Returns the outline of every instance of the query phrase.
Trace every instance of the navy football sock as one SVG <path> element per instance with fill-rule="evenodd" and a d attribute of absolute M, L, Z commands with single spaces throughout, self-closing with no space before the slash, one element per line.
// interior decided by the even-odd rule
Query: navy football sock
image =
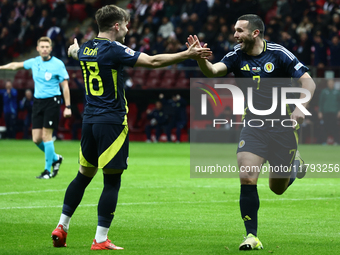
<path fill-rule="evenodd" d="M 240 204 L 241 215 L 247 232 L 247 236 L 250 233 L 256 236 L 257 236 L 258 212 L 259 206 L 260 204 L 257 189 L 257 185 L 241 185 Z"/>
<path fill-rule="evenodd" d="M 72 216 L 77 207 L 80 203 L 82 199 L 85 190 L 88 185 L 91 181 L 93 177 L 88 177 L 78 172 L 78 173 L 75 179 L 71 182 L 66 191 L 64 201 L 62 212 L 64 214 L 70 217 Z"/>
<path fill-rule="evenodd" d="M 291 172 L 290 180 L 288 184 L 288 188 L 295 180 L 297 175 L 297 173 L 299 170 L 300 164 L 300 160 L 294 160 L 294 161 Z"/>
<path fill-rule="evenodd" d="M 117 203 L 118 197 L 118 193 L 120 188 L 121 180 L 121 173 L 117 174 L 104 174 L 104 186 L 98 205 L 98 226 L 109 228 L 113 219 Z"/>

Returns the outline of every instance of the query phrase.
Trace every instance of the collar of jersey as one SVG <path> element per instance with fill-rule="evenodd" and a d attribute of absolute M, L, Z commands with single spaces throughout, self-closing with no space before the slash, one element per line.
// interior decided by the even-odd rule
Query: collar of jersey
<path fill-rule="evenodd" d="M 94 39 L 99 40 L 104 40 L 111 41 L 107 38 L 103 38 L 97 37 Z"/>

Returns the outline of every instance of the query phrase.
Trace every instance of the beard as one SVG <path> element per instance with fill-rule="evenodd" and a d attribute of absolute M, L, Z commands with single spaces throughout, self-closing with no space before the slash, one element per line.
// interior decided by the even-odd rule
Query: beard
<path fill-rule="evenodd" d="M 250 34 L 249 36 L 243 39 L 243 44 L 242 42 L 241 50 L 246 53 L 252 50 L 255 44 L 255 38 L 251 38 Z"/>

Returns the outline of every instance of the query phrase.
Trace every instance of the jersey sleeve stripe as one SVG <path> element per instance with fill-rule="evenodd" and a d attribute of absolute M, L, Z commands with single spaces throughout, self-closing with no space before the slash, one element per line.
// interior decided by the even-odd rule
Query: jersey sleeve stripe
<path fill-rule="evenodd" d="M 284 47 L 278 44 L 275 44 L 269 43 L 268 46 L 269 47 L 272 49 L 281 49 L 287 53 L 287 55 L 289 55 L 293 58 L 295 58 L 294 54 L 293 54 L 288 50 Z"/>
<path fill-rule="evenodd" d="M 240 45 L 236 45 L 234 48 L 234 51 L 232 51 L 226 54 L 226 57 L 229 57 L 235 54 L 237 54 L 237 52 L 240 48 Z"/>
<path fill-rule="evenodd" d="M 270 50 L 276 50 L 280 51 L 284 53 L 292 60 L 296 57 L 295 56 L 283 47 L 271 46 L 268 45 L 267 49 Z"/>
<path fill-rule="evenodd" d="M 295 58 L 294 54 L 293 54 L 288 50 L 285 48 L 281 46 L 275 46 L 270 48 L 276 49 L 280 49 L 284 51 L 287 55 L 289 55 L 294 59 Z"/>

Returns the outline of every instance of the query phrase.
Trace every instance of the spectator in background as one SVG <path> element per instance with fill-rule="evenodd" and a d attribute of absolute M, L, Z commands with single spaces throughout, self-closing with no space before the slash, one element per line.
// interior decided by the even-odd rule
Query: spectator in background
<path fill-rule="evenodd" d="M 304 16 L 308 11 L 309 9 L 309 5 L 307 1 L 308 0 L 293 0 L 291 6 L 293 22 L 297 24 L 299 24 Z"/>
<path fill-rule="evenodd" d="M 156 35 L 158 30 L 158 25 L 153 22 L 153 18 L 150 14 L 145 20 L 143 23 L 143 31 L 145 31 L 146 27 L 148 27 L 152 33 L 152 34 Z"/>
<path fill-rule="evenodd" d="M 284 31 L 281 32 L 281 37 L 279 43 L 290 51 L 293 51 L 294 47 L 296 44 L 296 40 L 292 38 L 292 36 L 288 33 Z"/>
<path fill-rule="evenodd" d="M 172 99 L 168 100 L 169 101 L 164 100 L 164 95 L 162 98 L 161 93 L 160 97 L 167 105 L 169 120 L 166 133 L 167 133 L 167 138 L 168 142 L 171 142 L 171 132 L 173 128 L 176 128 L 176 136 L 177 142 L 181 142 L 181 131 L 185 126 L 187 122 L 186 109 L 186 102 L 179 94 L 175 95 L 173 95 Z"/>
<path fill-rule="evenodd" d="M 81 42 L 83 38 L 83 36 L 84 36 L 80 30 L 79 26 L 76 26 L 74 29 L 74 31 L 71 37 L 74 39 L 75 37 L 79 43 L 80 42 Z"/>
<path fill-rule="evenodd" d="M 3 27 L 1 31 L 0 38 L 0 64 L 2 64 L 12 57 L 9 54 L 8 49 L 13 45 L 15 37 L 14 39 L 14 37 L 9 31 L 7 27 Z"/>
<path fill-rule="evenodd" d="M 136 51 L 137 49 L 137 41 L 135 37 L 133 36 L 129 38 L 127 45 L 128 47 Z"/>
<path fill-rule="evenodd" d="M 207 1 L 203 0 L 195 0 L 195 3 L 193 9 L 193 13 L 195 13 L 199 16 L 203 23 L 204 22 L 206 21 L 208 15 L 207 15 L 209 10 L 208 9 Z"/>
<path fill-rule="evenodd" d="M 291 13 L 291 8 L 287 0 L 278 0 L 277 3 L 277 17 L 282 20 L 284 20 L 286 17 L 287 16 Z"/>
<path fill-rule="evenodd" d="M 21 24 L 20 32 L 19 33 L 17 39 L 18 39 L 19 47 L 19 52 L 22 54 L 27 50 L 26 43 L 29 38 L 34 34 L 34 31 L 31 31 L 30 26 L 29 20 L 28 22 L 26 18 L 23 18 Z"/>
<path fill-rule="evenodd" d="M 21 24 L 21 19 L 19 14 L 13 9 L 12 11 L 11 9 L 10 17 L 9 17 L 7 25 L 10 32 L 11 33 L 12 33 L 14 37 L 17 37 L 18 33 L 19 35 Z"/>
<path fill-rule="evenodd" d="M 20 110 L 22 111 L 26 111 L 26 114 L 23 125 L 23 138 L 26 139 L 31 139 L 31 136 L 29 130 L 31 128 L 32 118 L 32 114 L 33 100 L 32 91 L 29 89 L 28 88 L 25 92 L 25 96 L 24 97 L 20 102 Z"/>
<path fill-rule="evenodd" d="M 153 18 L 154 23 L 159 23 L 159 22 L 162 18 L 164 15 L 163 9 L 164 5 L 164 2 L 161 0 L 156 0 L 151 4 L 151 8 L 150 11 Z"/>
<path fill-rule="evenodd" d="M 136 10 L 135 13 L 135 18 L 139 17 L 138 18 L 140 22 L 143 22 L 149 14 L 150 10 L 150 8 L 148 2 L 145 0 L 141 0 L 140 4 L 138 5 Z"/>
<path fill-rule="evenodd" d="M 183 45 L 184 45 L 187 39 L 186 40 L 187 36 L 187 35 L 183 33 L 183 28 L 181 26 L 177 26 L 175 29 L 175 36 L 178 41 Z"/>
<path fill-rule="evenodd" d="M 5 26 L 6 26 L 10 15 L 11 11 L 14 8 L 12 2 L 7 0 L 2 0 L 2 2 L 0 6 L 1 10 L 1 17 L 0 15 L 1 23 Z"/>
<path fill-rule="evenodd" d="M 330 50 L 330 66 L 340 66 L 340 47 L 339 36 L 333 36 L 332 40 L 329 46 Z"/>
<path fill-rule="evenodd" d="M 210 9 L 210 15 L 218 17 L 224 16 L 227 12 L 227 10 L 225 2 L 220 0 L 215 0 L 212 7 Z"/>
<path fill-rule="evenodd" d="M 179 21 L 179 16 L 178 18 L 179 12 L 179 5 L 174 2 L 176 1 L 172 0 L 166 0 L 166 1 L 163 8 L 164 12 L 164 15 L 176 26 Z"/>
<path fill-rule="evenodd" d="M 0 89 L 0 94 L 4 95 L 3 96 L 3 110 L 5 119 L 6 127 L 6 137 L 12 139 L 14 139 L 16 134 L 15 128 L 17 116 L 17 90 L 12 87 L 12 83 L 11 81 L 7 81 L 5 87 L 6 85 L 5 89 L 1 90 Z"/>
<path fill-rule="evenodd" d="M 92 26 L 93 25 L 91 25 L 87 27 L 86 32 L 81 42 L 82 43 L 84 43 L 95 38 L 96 34 Z"/>
<path fill-rule="evenodd" d="M 336 35 L 339 35 L 340 27 L 340 15 L 336 13 L 334 15 L 333 13 L 332 19 L 329 25 L 328 26 L 329 34 L 330 38 L 331 38 Z"/>
<path fill-rule="evenodd" d="M 301 33 L 300 36 L 298 43 L 294 48 L 295 50 L 294 55 L 305 65 L 311 65 L 311 43 L 308 37 L 307 33 Z"/>
<path fill-rule="evenodd" d="M 148 38 L 149 39 L 149 43 L 154 41 L 155 37 L 153 33 L 151 31 L 149 27 L 145 27 L 145 28 L 141 37 L 142 41 L 144 38 Z"/>
<path fill-rule="evenodd" d="M 174 27 L 172 23 L 171 23 L 167 17 L 163 17 L 162 20 L 162 24 L 159 28 L 158 30 L 158 34 L 159 34 L 165 39 L 172 35 L 174 32 Z"/>
<path fill-rule="evenodd" d="M 141 46 L 139 50 L 141 52 L 145 52 L 143 53 L 150 54 L 151 52 L 150 43 L 150 39 L 147 37 L 146 37 L 142 40 L 141 45 Z"/>
<path fill-rule="evenodd" d="M 209 45 L 215 44 L 213 43 L 216 42 L 217 33 L 218 31 L 215 24 L 215 27 L 214 24 L 212 22 L 208 22 L 210 23 L 206 24 L 205 29 L 204 27 L 203 32 L 205 35 L 205 42 Z M 204 42 L 202 41 L 200 40 L 200 42 Z"/>
<path fill-rule="evenodd" d="M 37 13 L 37 9 L 34 5 L 32 0 L 29 0 L 27 3 L 26 11 L 25 12 L 25 16 L 26 18 L 33 27 L 37 22 L 38 15 Z"/>
<path fill-rule="evenodd" d="M 67 11 L 65 1 L 63 0 L 56 0 L 55 6 L 53 10 L 52 9 L 52 14 L 51 14 L 56 26 L 61 27 L 62 27 L 64 30 L 67 25 L 67 22 L 69 15 Z"/>
<path fill-rule="evenodd" d="M 302 20 L 299 24 L 296 29 L 296 34 L 301 35 L 302 33 L 306 33 L 307 34 L 311 33 L 313 27 L 313 23 L 309 20 L 308 16 L 304 16 Z"/>
<path fill-rule="evenodd" d="M 163 37 L 161 35 L 157 35 L 156 40 L 156 42 L 152 45 L 151 49 L 151 53 L 154 55 L 156 54 L 160 54 L 165 52 L 165 43 Z"/>
<path fill-rule="evenodd" d="M 326 66 L 327 62 L 327 46 L 326 42 L 322 39 L 320 35 L 322 33 L 318 33 L 313 37 L 314 55 L 314 66 L 316 66 L 319 68 L 323 68 Z"/>
<path fill-rule="evenodd" d="M 52 22 L 47 9 L 42 9 L 41 15 L 40 16 L 37 21 L 36 25 L 37 33 L 37 37 L 42 37 L 52 25 Z"/>
<path fill-rule="evenodd" d="M 183 2 L 180 10 L 180 15 L 183 17 L 182 15 L 185 13 L 187 17 L 191 15 L 193 12 L 194 4 L 195 6 L 194 0 L 185 0 L 184 4 Z"/>
<path fill-rule="evenodd" d="M 147 113 L 147 119 L 150 120 L 150 124 L 145 127 L 146 137 L 147 135 L 147 141 L 145 142 L 151 142 L 151 133 L 152 129 L 155 129 L 156 134 L 156 140 L 154 140 L 154 142 L 158 142 L 161 134 L 162 132 L 166 127 L 168 119 L 168 116 L 165 114 L 162 103 L 158 100 L 155 105 L 155 109 L 152 110 L 148 109 L 146 113 Z"/>
<path fill-rule="evenodd" d="M 327 88 L 323 89 L 320 95 L 319 100 L 319 112 L 318 116 L 320 120 L 323 120 L 327 136 L 333 136 L 334 140 L 334 146 L 340 142 L 339 137 L 339 129 L 337 125 L 337 121 L 340 117 L 340 91 L 334 89 L 334 80 L 330 78 L 327 82 Z M 326 141 L 323 142 L 326 144 Z"/>

